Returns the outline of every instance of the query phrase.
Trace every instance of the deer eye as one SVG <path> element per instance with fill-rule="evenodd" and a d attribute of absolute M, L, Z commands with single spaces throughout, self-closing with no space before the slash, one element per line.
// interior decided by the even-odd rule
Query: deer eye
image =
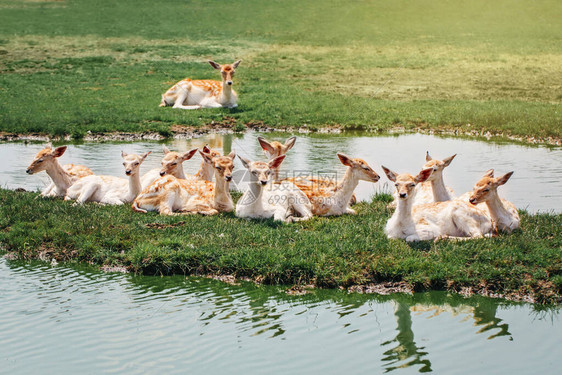
<path fill-rule="evenodd" d="M 397 184 L 396 182 L 395 187 L 398 187 L 398 183 Z"/>
<path fill-rule="evenodd" d="M 43 162 L 43 159 L 40 159 L 36 162 L 40 163 Z"/>
<path fill-rule="evenodd" d="M 177 162 L 174 162 L 170 165 L 174 166 L 178 164 Z"/>
<path fill-rule="evenodd" d="M 137 162 L 134 164 L 135 166 L 140 164 L 141 163 Z"/>
<path fill-rule="evenodd" d="M 489 192 L 490 190 L 491 189 L 487 188 L 482 191 L 486 192 Z"/>
<path fill-rule="evenodd" d="M 123 166 L 126 166 L 126 163 L 124 161 Z"/>
<path fill-rule="evenodd" d="M 415 185 L 416 184 L 412 183 L 408 186 L 413 187 L 415 187 Z"/>
<path fill-rule="evenodd" d="M 222 167 L 216 167 L 217 170 L 220 171 L 222 170 Z"/>

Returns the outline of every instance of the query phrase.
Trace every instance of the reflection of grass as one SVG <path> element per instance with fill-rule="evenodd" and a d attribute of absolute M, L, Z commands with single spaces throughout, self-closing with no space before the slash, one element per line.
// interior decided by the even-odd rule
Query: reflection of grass
<path fill-rule="evenodd" d="M 244 1 L 216 2 L 86 1 L 58 2 L 0 0 L 0 131 L 82 135 L 88 131 L 159 131 L 166 135 L 173 124 L 197 126 L 231 117 L 241 124 L 259 121 L 271 126 L 306 126 L 315 128 L 328 125 L 383 130 L 393 126 L 481 130 L 525 136 L 562 137 L 560 101 L 562 54 L 558 36 L 562 31 L 557 18 L 561 3 L 551 0 L 531 4 L 506 1 L 443 2 L 347 2 L 336 0 L 322 2 L 289 0 L 281 2 Z M 241 95 L 239 110 L 178 111 L 158 107 L 161 92 L 183 77 L 217 79 L 217 75 L 204 61 L 210 57 L 224 63 L 243 58 L 237 77 L 237 89 Z"/>
<path fill-rule="evenodd" d="M 471 287 L 478 291 L 532 295 L 540 302 L 560 301 L 562 284 L 562 215 L 528 215 L 522 212 L 522 231 L 492 239 L 457 242 L 424 242 L 413 245 L 400 241 L 389 241 L 382 232 L 389 215 L 386 198 L 358 204 L 358 215 L 333 218 L 316 218 L 308 222 L 279 226 L 270 221 L 245 221 L 228 214 L 211 217 L 192 216 L 164 217 L 152 214 L 136 214 L 128 207 L 107 207 L 90 204 L 78 208 L 59 200 L 34 199 L 36 194 L 0 190 L 0 245 L 26 259 L 38 257 L 40 253 L 61 260 L 76 260 L 101 265 L 124 265 L 137 272 L 148 274 L 232 274 L 238 277 L 248 277 L 268 283 L 285 283 L 314 284 L 321 287 L 335 287 L 386 281 L 405 281 L 417 289 L 457 289 Z"/>

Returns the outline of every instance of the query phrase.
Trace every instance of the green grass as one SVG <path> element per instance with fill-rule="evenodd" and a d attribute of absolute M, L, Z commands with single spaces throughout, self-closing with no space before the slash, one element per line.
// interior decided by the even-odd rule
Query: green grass
<path fill-rule="evenodd" d="M 240 130 L 242 125 L 261 123 L 274 127 L 308 127 L 313 130 L 325 126 L 383 131 L 395 127 L 486 131 L 517 136 L 562 138 L 561 90 L 562 84 L 562 3 L 554 0 L 530 2 L 514 1 L 391 1 L 243 1 L 213 2 L 196 0 L 159 2 L 123 0 L 118 2 L 106 0 L 26 1 L 0 0 L 0 131 L 18 133 L 71 134 L 78 138 L 88 132 L 157 131 L 168 135 L 173 125 L 198 126 L 233 118 Z M 211 58 L 223 63 L 242 58 L 235 85 L 240 95 L 240 108 L 187 111 L 159 108 L 160 94 L 183 77 L 217 79 L 218 75 L 205 61 Z"/>
<path fill-rule="evenodd" d="M 537 214 L 532 216 L 522 212 L 522 228 L 511 235 L 502 235 L 496 238 L 461 242 L 450 241 L 410 243 L 385 238 L 383 228 L 391 213 L 386 207 L 388 196 L 375 197 L 371 203 L 357 204 L 358 215 L 329 218 L 315 218 L 305 223 L 279 224 L 272 221 L 246 221 L 228 213 L 212 217 L 191 216 L 165 217 L 154 214 L 137 214 L 127 206 L 113 207 L 91 204 L 76 206 L 60 200 L 36 199 L 37 194 L 0 190 L 0 246 L 24 259 L 33 259 L 40 256 L 65 261 L 77 261 L 100 265 L 124 266 L 134 272 L 146 274 L 227 274 L 273 284 L 312 284 L 318 287 L 332 288 L 386 282 L 405 282 L 416 290 L 443 289 L 458 291 L 466 287 L 480 293 L 498 293 L 508 296 L 531 296 L 539 303 L 560 303 L 562 291 L 562 215 Z"/>

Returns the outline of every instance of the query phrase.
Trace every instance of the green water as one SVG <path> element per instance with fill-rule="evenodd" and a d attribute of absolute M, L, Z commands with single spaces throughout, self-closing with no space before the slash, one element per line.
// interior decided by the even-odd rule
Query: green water
<path fill-rule="evenodd" d="M 229 285 L 218 281 L 198 278 L 141 276 L 101 273 L 86 267 L 52 266 L 37 262 L 29 263 L 0 259 L 0 373 L 13 374 L 49 373 L 117 373 L 140 374 L 166 373 L 215 374 L 225 373 L 268 374 L 414 373 L 431 372 L 442 374 L 557 374 L 562 364 L 560 353 L 562 326 L 558 309 L 535 310 L 533 306 L 480 297 L 466 298 L 441 292 L 387 296 L 349 294 L 341 291 L 321 290 L 305 296 L 288 296 L 282 287 L 258 286 L 248 283 Z"/>

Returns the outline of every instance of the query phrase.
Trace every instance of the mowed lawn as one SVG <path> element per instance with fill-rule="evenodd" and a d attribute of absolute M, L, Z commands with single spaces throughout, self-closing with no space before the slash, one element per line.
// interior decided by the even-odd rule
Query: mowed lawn
<path fill-rule="evenodd" d="M 334 0 L 234 1 L 61 0 L 0 0 L 0 132 L 66 134 L 79 138 L 87 132 L 132 131 L 156 131 L 169 135 L 174 126 L 196 126 L 227 121 L 241 126 L 263 124 L 274 127 L 306 127 L 313 129 L 326 126 L 383 131 L 393 127 L 472 130 L 514 135 L 562 138 L 562 21 L 562 3 L 552 0 L 528 2 L 516 1 L 338 1 Z M 210 58 L 222 63 L 243 59 L 234 81 L 241 98 L 236 110 L 221 109 L 186 111 L 158 107 L 161 93 L 182 78 L 218 79 L 219 75 L 205 62 Z"/>

